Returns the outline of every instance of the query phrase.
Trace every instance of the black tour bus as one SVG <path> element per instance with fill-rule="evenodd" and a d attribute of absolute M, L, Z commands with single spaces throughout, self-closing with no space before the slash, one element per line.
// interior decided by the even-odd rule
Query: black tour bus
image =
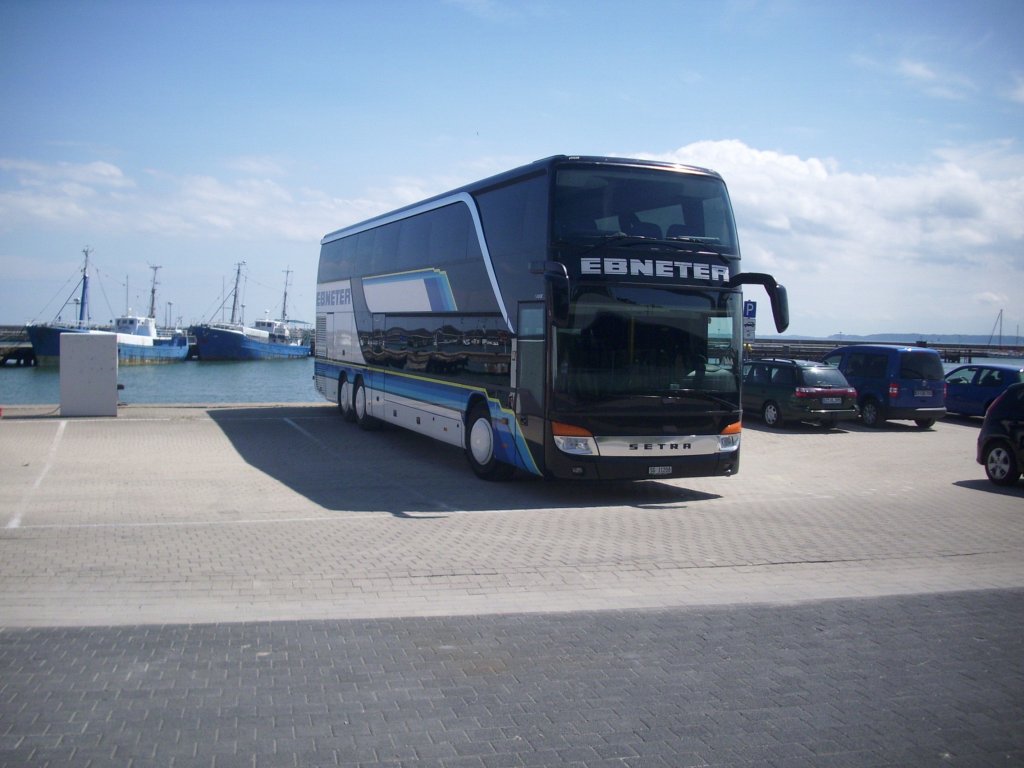
<path fill-rule="evenodd" d="M 688 166 L 617 158 L 556 156 L 530 164 L 326 235 L 322 240 L 317 285 L 315 384 L 321 393 L 364 429 L 385 421 L 463 448 L 474 473 L 486 479 L 506 478 L 516 469 L 543 477 L 587 480 L 664 478 L 734 474 L 739 466 L 741 424 L 742 284 L 759 284 L 767 291 L 779 332 L 789 324 L 786 292 L 770 275 L 740 272 L 740 253 L 727 187 L 716 172 Z"/>

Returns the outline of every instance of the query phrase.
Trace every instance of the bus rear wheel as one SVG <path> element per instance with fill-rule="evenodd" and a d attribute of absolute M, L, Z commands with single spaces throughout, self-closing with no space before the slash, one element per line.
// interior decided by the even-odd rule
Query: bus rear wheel
<path fill-rule="evenodd" d="M 368 410 L 366 389 L 361 378 L 355 382 L 352 404 L 353 406 L 354 418 L 357 424 L 361 429 L 370 430 L 376 428 L 377 422 L 375 418 L 369 415 Z"/>
<path fill-rule="evenodd" d="M 485 406 L 478 403 L 471 408 L 466 427 L 466 440 L 465 451 L 468 462 L 474 473 L 479 477 L 486 480 L 502 480 L 510 478 L 514 470 L 511 465 L 498 461 L 494 452 L 494 433 L 489 414 Z"/>
<path fill-rule="evenodd" d="M 355 411 L 353 401 L 353 393 L 351 383 L 346 379 L 339 384 L 338 395 L 338 406 L 344 420 L 351 422 L 355 421 Z"/>

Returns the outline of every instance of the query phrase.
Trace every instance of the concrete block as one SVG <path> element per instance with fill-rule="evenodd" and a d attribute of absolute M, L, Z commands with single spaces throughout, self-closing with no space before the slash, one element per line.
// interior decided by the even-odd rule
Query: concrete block
<path fill-rule="evenodd" d="M 60 337 L 60 410 L 62 416 L 117 416 L 117 389 L 117 338 L 115 334 L 62 333 Z"/>

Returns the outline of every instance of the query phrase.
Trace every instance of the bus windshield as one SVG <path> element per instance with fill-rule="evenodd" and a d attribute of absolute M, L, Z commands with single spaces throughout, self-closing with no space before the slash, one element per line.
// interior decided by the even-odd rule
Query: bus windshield
<path fill-rule="evenodd" d="M 562 408 L 604 400 L 641 397 L 681 397 L 705 393 L 738 406 L 740 343 L 739 314 L 736 310 L 737 294 L 730 292 L 699 292 L 646 286 L 605 284 L 598 286 L 580 286 L 576 290 L 567 327 L 556 330 L 551 358 L 554 366 L 553 388 Z"/>
<path fill-rule="evenodd" d="M 569 165 L 557 171 L 554 196 L 553 228 L 555 241 L 582 244 L 620 236 L 684 242 L 698 242 L 728 253 L 736 252 L 736 235 L 727 191 L 724 182 L 719 177 L 637 168 L 587 165 L 579 167 Z"/>

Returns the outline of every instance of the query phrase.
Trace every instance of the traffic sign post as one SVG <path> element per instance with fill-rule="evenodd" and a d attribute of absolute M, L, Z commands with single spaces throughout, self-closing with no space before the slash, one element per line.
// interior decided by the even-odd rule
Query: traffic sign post
<path fill-rule="evenodd" d="M 756 301 L 744 301 L 743 310 L 743 340 L 745 343 L 754 342 L 756 333 Z"/>

